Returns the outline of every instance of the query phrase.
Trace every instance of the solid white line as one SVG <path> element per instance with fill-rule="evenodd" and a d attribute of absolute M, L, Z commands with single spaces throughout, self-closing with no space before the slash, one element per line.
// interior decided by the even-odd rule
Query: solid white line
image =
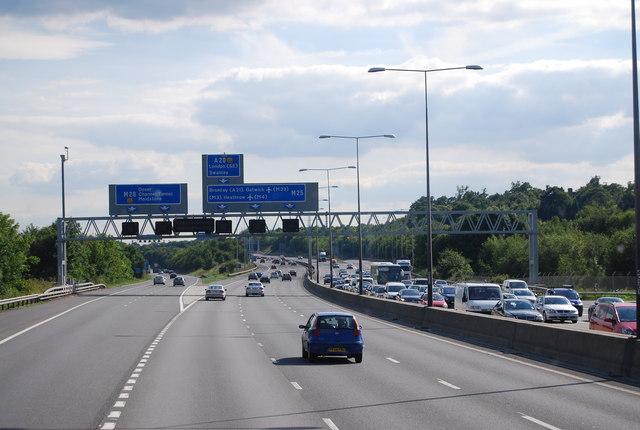
<path fill-rule="evenodd" d="M 331 419 L 327 418 L 322 418 L 326 425 L 332 430 L 339 430 L 339 428 L 335 425 Z"/>
<path fill-rule="evenodd" d="M 461 389 L 461 388 L 454 385 L 450 383 L 440 379 L 437 379 L 437 381 L 443 385 L 444 385 L 450 388 L 458 390 Z"/>
<path fill-rule="evenodd" d="M 386 359 L 396 364 L 399 364 L 400 362 L 390 357 L 386 357 Z"/>
<path fill-rule="evenodd" d="M 562 430 L 559 428 L 542 421 L 532 417 L 526 415 L 522 415 L 522 419 L 523 418 L 541 426 L 546 428 L 550 430 Z"/>
<path fill-rule="evenodd" d="M 302 390 L 302 387 L 296 382 L 291 382 L 291 384 L 294 388 L 298 390 Z"/>

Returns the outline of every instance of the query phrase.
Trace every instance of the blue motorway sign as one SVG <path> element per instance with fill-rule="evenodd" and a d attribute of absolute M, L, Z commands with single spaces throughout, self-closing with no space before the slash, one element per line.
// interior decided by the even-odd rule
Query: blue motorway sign
<path fill-rule="evenodd" d="M 187 184 L 134 184 L 118 185 L 110 184 L 109 189 L 110 215 L 139 214 L 162 214 L 187 213 Z"/>
<path fill-rule="evenodd" d="M 312 211 L 317 210 L 318 202 L 318 188 L 317 183 L 278 183 L 274 184 L 246 184 L 210 185 L 206 186 L 206 198 L 203 202 L 204 212 L 235 212 L 258 211 Z"/>
<path fill-rule="evenodd" d="M 206 159 L 206 178 L 221 178 L 238 177 L 242 176 L 241 161 L 241 154 L 222 154 L 220 155 L 205 155 Z"/>

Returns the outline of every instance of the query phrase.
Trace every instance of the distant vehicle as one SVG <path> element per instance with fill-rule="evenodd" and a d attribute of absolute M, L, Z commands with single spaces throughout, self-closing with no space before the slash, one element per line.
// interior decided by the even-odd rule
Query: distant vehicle
<path fill-rule="evenodd" d="M 399 282 L 389 282 L 385 284 L 385 291 L 384 298 L 391 299 L 393 300 L 400 291 L 400 290 L 405 289 L 405 285 L 403 283 Z"/>
<path fill-rule="evenodd" d="M 403 271 L 400 265 L 387 262 L 376 262 L 371 264 L 371 274 L 376 283 L 381 284 L 385 284 L 389 282 L 400 282 L 403 278 Z"/>
<path fill-rule="evenodd" d="M 185 284 L 184 278 L 180 276 L 176 276 L 173 280 L 173 286 L 179 286 L 177 285 L 184 286 Z"/>
<path fill-rule="evenodd" d="M 349 263 L 346 265 L 346 269 L 354 269 L 354 268 L 353 264 Z"/>
<path fill-rule="evenodd" d="M 411 260 L 407 259 L 398 259 L 394 262 L 401 267 L 403 273 L 402 274 L 402 279 L 410 279 L 411 277 L 412 269 Z"/>
<path fill-rule="evenodd" d="M 543 322 L 543 316 L 534 307 L 529 300 L 523 299 L 509 299 L 498 302 L 491 312 L 492 315 L 498 315 L 506 317 L 539 322 Z"/>
<path fill-rule="evenodd" d="M 248 280 L 258 280 L 258 275 L 254 272 L 248 274 Z"/>
<path fill-rule="evenodd" d="M 438 286 L 442 288 L 448 285 L 448 282 L 445 280 L 438 280 L 434 281 L 434 286 Z"/>
<path fill-rule="evenodd" d="M 259 282 L 266 283 L 270 283 L 270 277 L 269 275 L 265 273 L 266 274 L 262 274 L 259 279 Z"/>
<path fill-rule="evenodd" d="M 278 271 L 275 271 L 271 272 L 271 276 L 270 274 L 271 279 L 276 279 L 280 277 L 280 273 Z"/>
<path fill-rule="evenodd" d="M 290 281 L 292 280 L 291 274 L 286 272 L 282 274 L 281 279 L 283 281 L 287 280 Z"/>
<path fill-rule="evenodd" d="M 331 284 L 332 280 L 331 274 L 329 273 L 328 273 L 323 276 L 323 284 Z"/>
<path fill-rule="evenodd" d="M 326 252 L 322 251 L 320 252 L 319 253 L 319 262 L 326 262 L 327 260 L 327 256 Z"/>
<path fill-rule="evenodd" d="M 340 268 L 340 267 L 339 263 L 335 262 L 333 262 L 332 265 L 333 268 Z"/>
<path fill-rule="evenodd" d="M 561 321 L 570 321 L 573 323 L 578 323 L 578 311 L 565 296 L 556 296 L 546 295 L 537 297 L 535 307 L 542 315 L 544 323 L 556 320 Z"/>
<path fill-rule="evenodd" d="M 516 289 L 528 288 L 528 285 L 525 281 L 516 279 L 508 279 L 503 281 L 502 287 L 503 291 L 508 292 L 510 293 L 512 289 Z"/>
<path fill-rule="evenodd" d="M 596 299 L 594 303 L 588 307 L 588 319 L 591 320 L 591 317 L 597 305 L 601 303 L 622 303 L 625 301 L 624 300 L 618 297 L 601 297 L 597 299 Z"/>
<path fill-rule="evenodd" d="M 289 275 L 293 276 L 297 276 L 297 274 L 296 270 L 292 269 L 290 270 L 289 271 Z"/>
<path fill-rule="evenodd" d="M 455 296 L 455 309 L 469 311 L 473 312 L 490 313 L 492 309 L 502 297 L 502 290 L 498 284 L 474 282 L 464 282 L 455 284 L 456 291 Z"/>
<path fill-rule="evenodd" d="M 443 289 L 442 294 L 449 308 L 454 308 L 455 296 L 455 287 L 453 286 L 444 286 Z"/>
<path fill-rule="evenodd" d="M 246 286 L 245 287 L 245 294 L 247 297 L 251 295 L 255 295 L 264 296 L 264 287 L 262 283 L 253 281 L 252 282 L 248 282 Z"/>
<path fill-rule="evenodd" d="M 604 302 L 597 305 L 589 322 L 589 329 L 623 334 L 625 335 L 636 336 L 637 331 L 636 312 L 636 303 L 622 303 L 618 302 L 610 303 Z"/>
<path fill-rule="evenodd" d="M 579 294 L 571 285 L 565 285 L 561 288 L 553 288 L 546 291 L 545 295 L 559 296 L 563 296 L 567 298 L 571 303 L 578 311 L 578 317 L 582 316 L 583 312 L 583 304 L 581 298 Z"/>
<path fill-rule="evenodd" d="M 175 272 L 171 272 L 173 273 L 170 273 L 170 279 L 174 279 L 177 275 Z"/>
<path fill-rule="evenodd" d="M 449 307 L 445 298 L 443 295 L 438 293 L 434 293 L 433 295 L 432 293 L 432 302 L 434 307 L 440 307 L 447 308 Z M 426 305 L 428 305 L 428 293 L 422 293 L 419 303 Z"/>
<path fill-rule="evenodd" d="M 386 286 L 376 285 L 372 287 L 372 296 L 380 298 L 384 298 L 384 295 L 386 291 Z"/>
<path fill-rule="evenodd" d="M 160 284 L 165 285 L 165 280 L 164 276 L 160 275 L 158 275 L 153 278 L 153 285 Z"/>
<path fill-rule="evenodd" d="M 208 301 L 209 299 L 213 299 L 217 298 L 222 300 L 226 300 L 226 291 L 223 285 L 209 285 L 205 290 L 205 300 Z"/>
<path fill-rule="evenodd" d="M 427 285 L 428 287 L 428 279 L 426 278 L 417 278 L 413 280 L 413 284 L 416 285 Z"/>
<path fill-rule="evenodd" d="M 407 288 L 411 288 L 413 285 L 413 284 L 412 280 L 408 279 L 404 279 L 401 281 Z M 417 290 L 417 285 L 416 288 Z"/>
<path fill-rule="evenodd" d="M 302 345 L 302 357 L 314 362 L 318 356 L 342 356 L 348 358 L 354 358 L 356 363 L 362 363 L 364 342 L 362 335 L 362 329 L 352 314 L 341 312 L 317 312 L 312 314 L 305 325 L 298 325 L 303 330 L 301 339 Z"/>
<path fill-rule="evenodd" d="M 421 295 L 419 291 L 414 289 L 404 288 L 399 291 L 395 297 L 395 299 L 404 302 L 410 302 L 417 303 L 421 300 Z"/>
<path fill-rule="evenodd" d="M 536 299 L 536 297 L 532 291 L 524 288 L 522 289 L 515 288 L 510 291 L 519 299 L 524 299 L 528 300 L 533 304 L 535 303 Z"/>

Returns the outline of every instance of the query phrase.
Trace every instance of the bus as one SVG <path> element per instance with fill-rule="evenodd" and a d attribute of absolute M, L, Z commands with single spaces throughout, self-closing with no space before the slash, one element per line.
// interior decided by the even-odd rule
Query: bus
<path fill-rule="evenodd" d="M 378 285 L 384 285 L 388 282 L 399 282 L 403 279 L 404 273 L 403 269 L 400 265 L 389 262 L 376 262 L 371 264 L 371 275 Z"/>

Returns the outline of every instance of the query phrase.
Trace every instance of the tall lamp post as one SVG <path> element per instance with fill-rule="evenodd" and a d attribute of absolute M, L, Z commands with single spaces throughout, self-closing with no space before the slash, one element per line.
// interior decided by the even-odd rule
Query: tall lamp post
<path fill-rule="evenodd" d="M 65 146 L 65 154 L 60 154 L 61 164 L 61 184 L 62 192 L 61 196 L 62 202 L 62 218 L 60 228 L 60 238 L 58 244 L 58 285 L 66 285 L 67 273 L 67 255 L 66 232 L 66 221 L 65 198 L 65 178 L 64 167 L 65 163 L 69 158 L 68 147 Z"/>
<path fill-rule="evenodd" d="M 325 171 L 327 178 L 328 206 L 328 213 L 329 219 L 328 223 L 329 233 L 329 263 L 331 280 L 330 283 L 330 287 L 334 286 L 333 285 L 333 254 L 332 241 L 331 218 L 331 204 L 330 191 L 332 187 L 330 184 L 330 172 L 335 170 L 350 169 L 356 168 L 356 166 L 342 166 L 344 167 L 326 168 L 307 168 L 299 169 L 299 172 L 310 171 Z M 318 263 L 318 273 L 319 271 L 319 261 Z M 318 280 L 319 283 L 319 277 Z"/>
<path fill-rule="evenodd" d="M 468 66 L 434 69 L 403 69 L 395 68 L 373 67 L 368 70 L 369 73 L 389 71 L 412 72 L 419 72 L 424 74 L 425 117 L 425 137 L 426 159 L 426 194 L 427 202 L 428 224 L 427 254 L 428 280 L 428 306 L 433 306 L 433 277 L 432 234 L 432 207 L 430 189 L 429 137 L 428 128 L 427 74 L 433 72 L 455 70 L 465 69 L 470 70 L 483 70 L 482 66 L 476 65 L 466 65 Z"/>
<path fill-rule="evenodd" d="M 362 233 L 361 210 L 360 196 L 359 165 L 359 140 L 362 139 L 383 137 L 386 138 L 395 138 L 395 136 L 391 134 L 386 134 L 382 135 L 354 136 L 330 135 L 320 135 L 319 139 L 332 138 L 352 139 L 356 141 L 356 153 L 357 187 L 357 199 L 358 221 L 358 244 L 359 250 L 358 254 L 359 262 L 359 294 L 363 295 L 363 264 L 362 260 L 363 256 Z"/>

